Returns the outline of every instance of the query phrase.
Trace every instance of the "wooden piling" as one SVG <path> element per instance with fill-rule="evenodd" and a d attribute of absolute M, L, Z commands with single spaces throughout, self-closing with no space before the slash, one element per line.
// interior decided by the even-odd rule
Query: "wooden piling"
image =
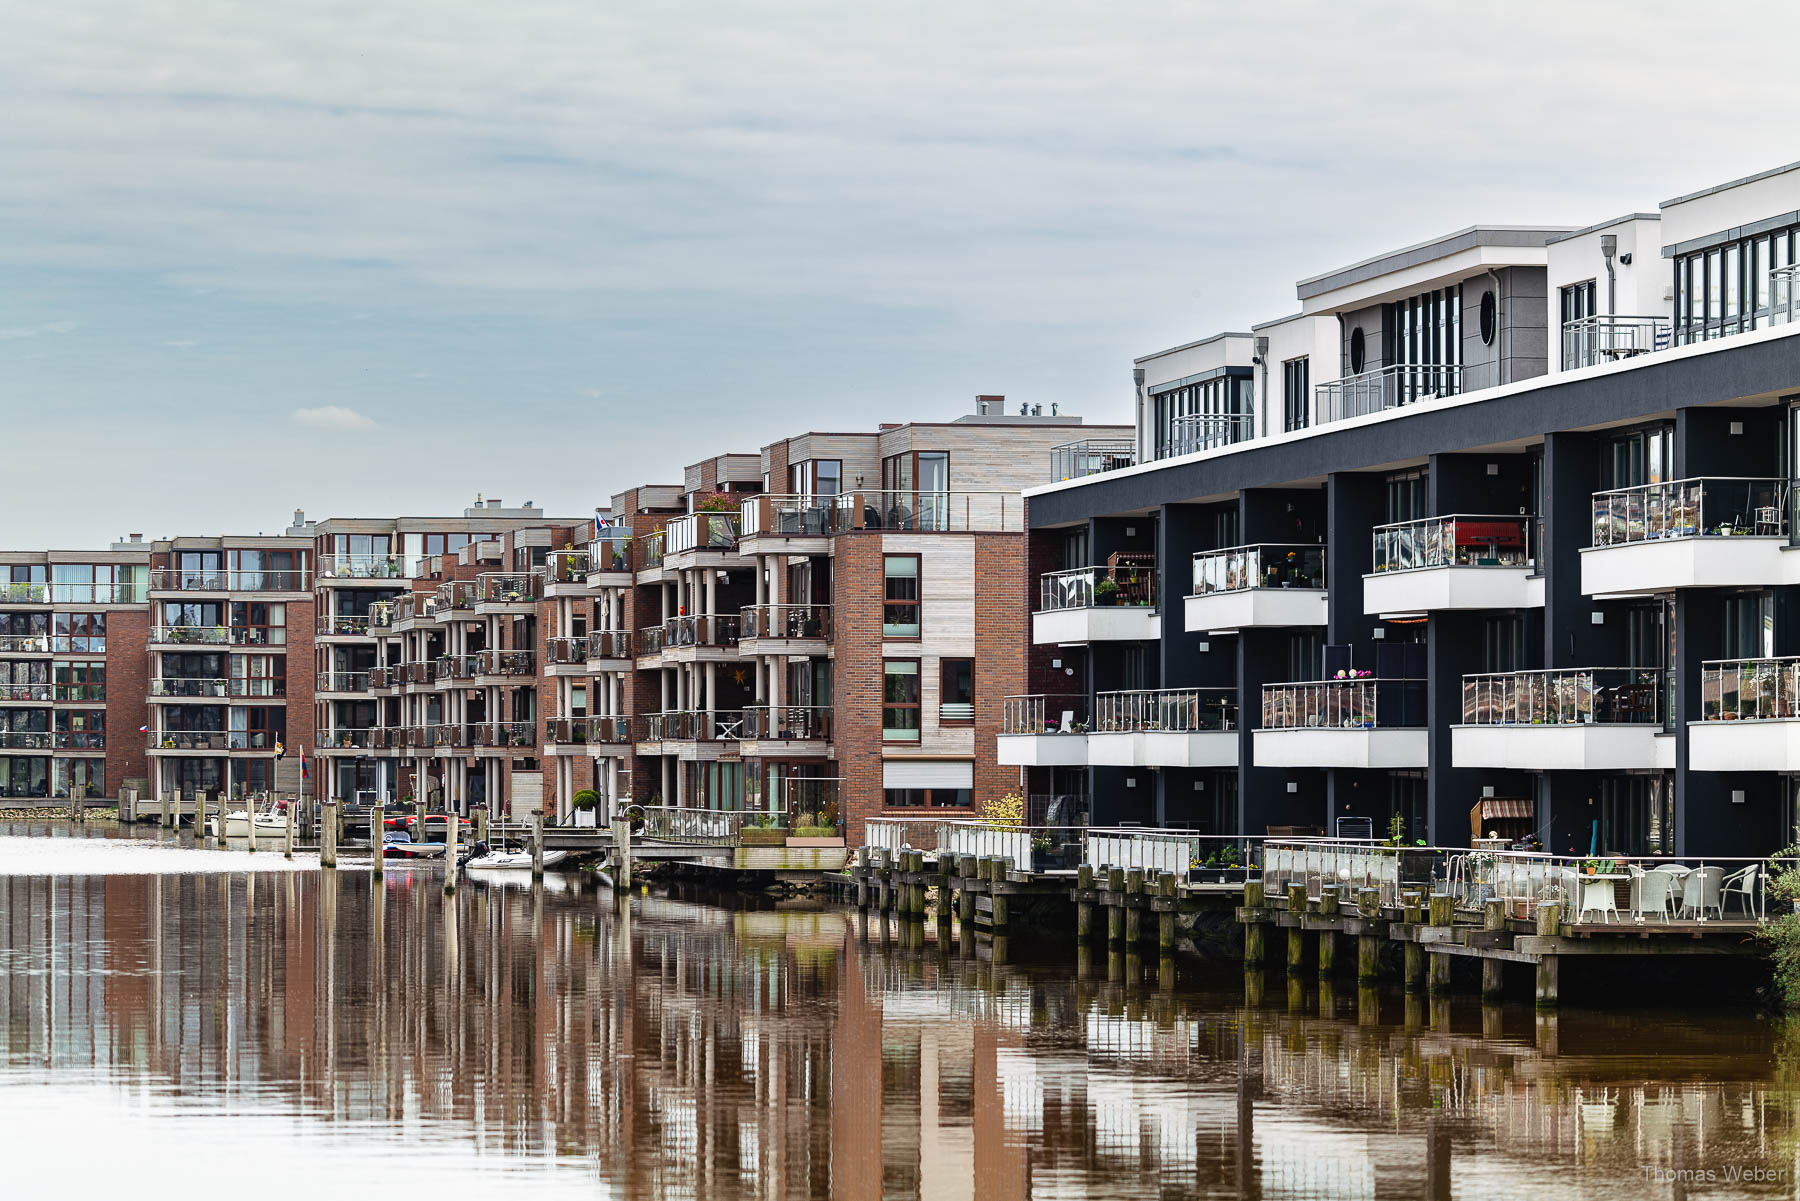
<path fill-rule="evenodd" d="M 1125 874 L 1125 942 L 1129 948 L 1135 948 L 1142 938 L 1142 900 L 1144 885 L 1144 871 L 1140 868 L 1131 868 Z"/>
<path fill-rule="evenodd" d="M 335 868 L 337 864 L 337 848 L 338 836 L 337 805 L 335 801 L 326 800 L 323 804 L 323 813 L 320 832 L 320 859 L 321 867 Z"/>
<path fill-rule="evenodd" d="M 244 807 L 248 849 L 252 854 L 258 850 L 258 844 L 254 806 L 246 792 Z"/>
<path fill-rule="evenodd" d="M 1077 931 L 1078 941 L 1084 945 L 1092 936 L 1093 904 L 1086 896 L 1094 887 L 1094 873 L 1092 865 L 1084 863 L 1077 868 L 1077 889 L 1082 896 L 1077 902 Z"/>
<path fill-rule="evenodd" d="M 1407 991 L 1412 992 L 1422 989 L 1425 982 L 1425 954 L 1423 946 L 1416 942 L 1406 942 L 1404 946 L 1404 985 Z"/>
<path fill-rule="evenodd" d="M 1177 936 L 1177 915 L 1172 906 L 1177 894 L 1177 883 L 1175 875 L 1170 872 L 1162 872 L 1157 879 L 1157 895 L 1171 906 L 1158 914 L 1158 932 L 1159 950 L 1164 957 L 1170 956 L 1175 948 Z M 1173 967 L 1171 962 L 1168 978 L 1170 987 L 1173 982 Z M 1159 979 L 1162 974 L 1159 967 Z"/>
<path fill-rule="evenodd" d="M 634 871 L 631 821 L 626 817 L 620 817 L 613 820 L 614 863 L 613 886 L 615 892 L 628 892 L 631 887 Z M 859 906 L 866 908 L 866 883 L 859 881 L 858 888 Z M 859 849 L 859 855 L 863 854 L 866 849 Z"/>
<path fill-rule="evenodd" d="M 1484 930 L 1492 932 L 1505 932 L 1508 928 L 1508 921 L 1506 913 L 1506 903 L 1504 899 L 1497 897 L 1486 899 L 1484 910 Z"/>
<path fill-rule="evenodd" d="M 295 831 L 298 801 L 289 803 L 285 810 L 284 839 L 284 858 L 290 861 L 293 859 L 293 854 L 296 830 Z"/>
<path fill-rule="evenodd" d="M 535 812 L 531 818 L 532 858 L 531 874 L 534 881 L 541 881 L 544 873 L 544 855 L 545 835 L 544 820 L 541 812 Z"/>
<path fill-rule="evenodd" d="M 370 837 L 372 853 L 372 871 L 376 877 L 382 876 L 385 870 L 384 851 L 385 817 L 385 806 L 378 804 L 370 810 Z"/>
<path fill-rule="evenodd" d="M 1247 966 L 1260 967 L 1265 958 L 1265 927 L 1260 920 L 1252 920 L 1245 923 L 1244 942 L 1244 957 Z M 1243 903 L 1246 910 L 1261 910 L 1265 905 L 1265 883 L 1261 878 L 1247 880 L 1244 888 Z"/>
<path fill-rule="evenodd" d="M 1003 857 L 992 861 L 991 925 L 996 937 L 1004 935 L 1009 927 L 1009 898 L 1001 889 L 1006 882 L 1013 866 L 1012 859 Z"/>
<path fill-rule="evenodd" d="M 170 794 L 165 792 L 160 799 L 160 826 L 164 829 L 172 829 L 175 823 L 176 801 Z"/>
<path fill-rule="evenodd" d="M 1377 935 L 1363 934 L 1358 936 L 1358 982 L 1366 983 L 1378 979 L 1380 972 L 1380 941 Z"/>
<path fill-rule="evenodd" d="M 1540 1008 L 1555 1008 L 1559 1002 L 1559 957 L 1554 955 L 1543 955 L 1536 964 L 1535 1001 Z"/>
<path fill-rule="evenodd" d="M 1451 927 L 1454 923 L 1454 898 L 1451 894 L 1440 893 L 1431 895 L 1429 902 L 1429 924 L 1434 927 Z"/>
<path fill-rule="evenodd" d="M 445 875 L 443 887 L 444 896 L 452 896 L 456 891 L 460 869 L 457 862 L 459 837 L 459 817 L 452 811 L 446 814 L 445 859 Z"/>
<path fill-rule="evenodd" d="M 1504 961 L 1497 959 L 1489 958 L 1482 960 L 1481 994 L 1484 998 L 1492 1000 L 1501 996 L 1504 991 L 1503 971 Z"/>

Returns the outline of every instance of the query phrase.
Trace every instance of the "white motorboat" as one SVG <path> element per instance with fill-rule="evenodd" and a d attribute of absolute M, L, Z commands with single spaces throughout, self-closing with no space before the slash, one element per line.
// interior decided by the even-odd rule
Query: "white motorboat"
<path fill-rule="evenodd" d="M 287 823 L 286 814 L 270 810 L 254 814 L 254 827 L 258 841 L 285 838 Z M 226 839 L 249 839 L 250 817 L 246 810 L 228 811 L 224 816 Z M 208 819 L 208 833 L 216 838 L 219 819 L 215 816 Z"/>
<path fill-rule="evenodd" d="M 489 849 L 484 853 L 467 859 L 463 865 L 467 871 L 505 871 L 530 870 L 533 866 L 531 852 L 526 850 L 509 850 Z M 568 852 L 561 850 L 545 850 L 543 857 L 544 868 L 553 867 L 566 858 Z"/>

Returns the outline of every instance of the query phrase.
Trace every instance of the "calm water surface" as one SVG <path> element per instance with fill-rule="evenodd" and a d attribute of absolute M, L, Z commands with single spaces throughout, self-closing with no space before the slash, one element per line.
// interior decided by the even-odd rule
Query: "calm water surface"
<path fill-rule="evenodd" d="M 1132 958 L 1004 964 L 953 942 L 910 947 L 838 907 L 757 902 L 731 908 L 647 895 L 616 909 L 610 894 L 580 887 L 466 887 L 446 901 L 438 870 L 320 872 L 315 864 L 46 826 L 0 826 L 0 1143 L 7 1196 L 343 1198 L 428 1190 L 415 1195 L 734 1198 L 1611 1197 L 1795 1196 L 1800 1035 L 1746 1013 L 1597 1015 L 1426 1001 L 1180 963 L 1172 977 Z"/>

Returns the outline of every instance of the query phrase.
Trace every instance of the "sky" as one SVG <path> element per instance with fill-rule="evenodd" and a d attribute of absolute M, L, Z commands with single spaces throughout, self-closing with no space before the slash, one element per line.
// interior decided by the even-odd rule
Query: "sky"
<path fill-rule="evenodd" d="M 457 514 L 481 494 L 577 517 L 639 482 L 679 482 L 684 465 L 805 431 L 957 417 L 983 392 L 1110 421 L 1129 421 L 1133 357 L 1296 311 L 1294 280 L 1478 222 L 1586 225 L 1800 157 L 1800 133 L 1777 85 L 1798 17 L 1789 5 L 1328 3 L 745 3 L 525 0 L 0 0 L 0 447 L 6 447 L 0 548 L 85 548 L 121 536 L 278 531 L 297 507 L 315 517 Z"/>

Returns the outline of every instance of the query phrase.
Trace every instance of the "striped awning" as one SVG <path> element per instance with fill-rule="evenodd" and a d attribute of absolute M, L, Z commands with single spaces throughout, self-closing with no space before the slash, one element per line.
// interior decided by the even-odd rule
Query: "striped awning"
<path fill-rule="evenodd" d="M 1522 798 L 1490 798 L 1481 798 L 1479 804 L 1480 814 L 1483 819 L 1520 819 L 1531 820 L 1534 816 L 1534 800 Z"/>

